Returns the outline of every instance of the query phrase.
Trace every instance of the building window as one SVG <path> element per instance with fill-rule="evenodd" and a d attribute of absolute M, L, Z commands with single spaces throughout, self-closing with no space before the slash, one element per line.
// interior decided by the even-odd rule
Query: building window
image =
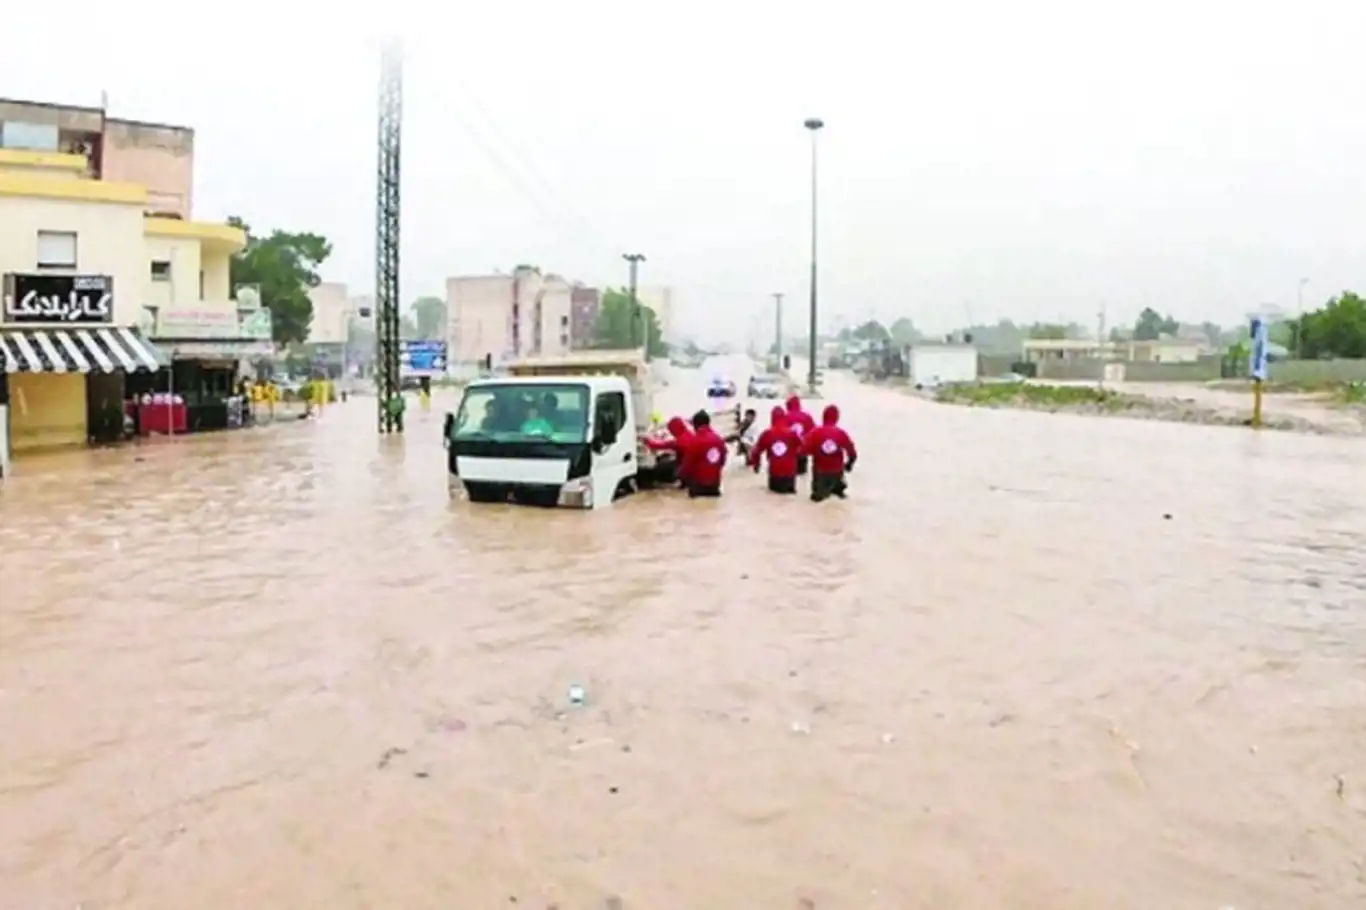
<path fill-rule="evenodd" d="M 567 327 L 570 322 L 569 316 L 565 315 L 560 317 L 560 324 L 562 328 Z"/>
<path fill-rule="evenodd" d="M 44 231 L 40 230 L 37 235 L 37 264 L 39 269 L 77 269 L 77 236 L 76 232 Z"/>
<path fill-rule="evenodd" d="M 151 262 L 150 271 L 152 281 L 170 281 L 172 273 L 171 262 L 155 260 Z"/>
<path fill-rule="evenodd" d="M 201 269 L 198 276 L 199 288 L 199 300 L 205 300 L 205 271 Z"/>

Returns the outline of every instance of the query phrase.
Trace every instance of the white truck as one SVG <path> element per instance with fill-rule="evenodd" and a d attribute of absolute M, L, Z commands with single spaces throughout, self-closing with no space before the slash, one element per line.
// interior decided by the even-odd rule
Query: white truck
<path fill-rule="evenodd" d="M 446 415 L 444 432 L 448 466 L 448 486 L 452 494 L 461 489 L 473 502 L 504 502 L 589 509 L 606 507 L 619 497 L 672 477 L 676 466 L 670 453 L 655 453 L 644 441 L 659 430 L 654 416 L 656 383 L 640 351 L 597 351 L 515 361 L 507 366 L 504 376 L 478 380 L 467 386 L 458 409 Z M 710 412 L 713 428 L 725 438 L 737 433 L 741 413 L 738 406 Z"/>

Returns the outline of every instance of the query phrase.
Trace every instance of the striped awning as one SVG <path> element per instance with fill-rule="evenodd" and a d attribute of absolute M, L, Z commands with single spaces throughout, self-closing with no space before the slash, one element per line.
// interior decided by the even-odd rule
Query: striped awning
<path fill-rule="evenodd" d="M 154 371 L 162 365 L 164 360 L 153 346 L 134 329 L 122 327 L 73 328 L 42 329 L 0 329 L 0 368 L 7 373 L 30 373 L 43 372 L 66 373 Z"/>

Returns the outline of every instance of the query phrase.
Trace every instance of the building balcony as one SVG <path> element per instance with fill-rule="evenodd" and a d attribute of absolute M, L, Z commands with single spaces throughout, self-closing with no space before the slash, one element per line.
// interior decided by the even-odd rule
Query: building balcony
<path fill-rule="evenodd" d="M 245 232 L 239 228 L 224 223 L 191 221 L 157 215 L 147 215 L 144 220 L 144 231 L 147 236 L 171 239 L 196 240 L 205 252 L 231 255 L 245 248 L 247 241 Z"/>

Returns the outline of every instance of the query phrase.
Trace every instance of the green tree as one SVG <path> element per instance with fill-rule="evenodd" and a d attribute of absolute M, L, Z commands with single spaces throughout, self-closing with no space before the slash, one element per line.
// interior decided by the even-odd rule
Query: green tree
<path fill-rule="evenodd" d="M 1366 358 L 1366 299 L 1351 291 L 1345 291 L 1318 310 L 1305 314 L 1300 321 L 1300 337 L 1297 339 L 1304 357 L 1311 359 L 1342 358 Z"/>
<path fill-rule="evenodd" d="M 446 337 L 447 307 L 443 299 L 431 296 L 423 296 L 413 302 L 411 309 L 417 340 L 441 340 Z"/>
<path fill-rule="evenodd" d="M 255 235 L 243 220 L 234 216 L 227 222 L 247 233 L 247 246 L 234 256 L 230 264 L 230 283 L 234 291 L 243 286 L 258 286 L 263 306 L 271 310 L 274 341 L 282 345 L 306 341 L 311 327 L 313 308 L 307 292 L 319 283 L 318 269 L 330 256 L 333 247 L 325 237 L 314 233 L 295 233 L 277 230 L 264 237 Z"/>
<path fill-rule="evenodd" d="M 647 306 L 634 304 L 628 292 L 607 287 L 602 293 L 597 321 L 595 325 L 595 340 L 598 346 L 613 349 L 627 349 L 641 346 L 642 332 L 647 340 L 647 351 L 651 357 L 667 356 L 667 347 L 663 342 L 655 313 Z"/>
<path fill-rule="evenodd" d="M 1062 324 L 1036 323 L 1029 327 L 1027 331 L 1030 340 L 1063 340 L 1069 338 L 1069 326 Z"/>
<path fill-rule="evenodd" d="M 1134 340 L 1142 341 L 1155 340 L 1165 334 L 1170 335 L 1175 335 L 1179 328 L 1179 323 L 1170 316 L 1163 316 L 1151 307 L 1143 309 L 1135 323 L 1133 335 Z"/>
<path fill-rule="evenodd" d="M 904 347 L 916 343 L 922 336 L 916 328 L 912 320 L 906 317 L 902 317 L 895 320 L 889 328 L 889 332 L 893 343 L 899 347 Z"/>
<path fill-rule="evenodd" d="M 852 330 L 851 337 L 856 340 L 865 342 L 882 343 L 890 340 L 891 336 L 890 332 L 883 324 L 876 320 L 868 320 Z"/>

